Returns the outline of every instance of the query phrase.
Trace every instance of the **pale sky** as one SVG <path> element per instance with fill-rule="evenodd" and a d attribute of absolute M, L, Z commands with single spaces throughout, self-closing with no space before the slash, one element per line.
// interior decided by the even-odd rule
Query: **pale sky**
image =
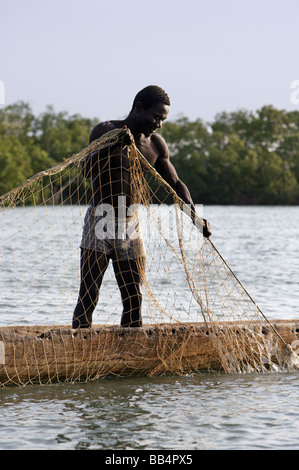
<path fill-rule="evenodd" d="M 137 0 L 0 0 L 0 83 L 4 84 L 6 105 L 22 100 L 28 102 L 36 114 L 44 111 L 47 105 L 53 105 L 55 110 L 102 120 L 126 117 L 135 95 L 144 86 L 155 83 L 166 90 L 171 100 L 170 121 L 181 113 L 193 120 L 199 118 L 211 122 L 218 112 L 242 109 L 255 110 L 270 103 L 279 109 L 299 110 L 299 104 L 291 102 L 291 83 L 299 79 L 299 0 L 153 0 L 148 2 Z"/>

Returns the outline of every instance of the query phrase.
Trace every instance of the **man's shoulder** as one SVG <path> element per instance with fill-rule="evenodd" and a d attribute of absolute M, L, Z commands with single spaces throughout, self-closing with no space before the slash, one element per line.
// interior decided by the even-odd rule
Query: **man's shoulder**
<path fill-rule="evenodd" d="M 153 135 L 152 133 L 151 140 L 152 143 L 155 147 L 160 157 L 168 157 L 169 155 L 168 147 L 166 142 L 165 140 L 160 134 L 154 133 Z"/>
<path fill-rule="evenodd" d="M 115 121 L 111 120 L 112 121 L 107 121 L 101 122 L 95 126 L 91 132 L 89 140 L 90 143 L 95 140 L 101 137 L 108 132 L 115 129 L 119 127 L 119 121 Z"/>

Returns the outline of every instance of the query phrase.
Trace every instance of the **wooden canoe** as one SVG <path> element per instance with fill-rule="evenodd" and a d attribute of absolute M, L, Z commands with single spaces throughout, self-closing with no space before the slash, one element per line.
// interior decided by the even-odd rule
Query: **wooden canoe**
<path fill-rule="evenodd" d="M 188 323 L 147 325 L 141 328 L 122 328 L 118 326 L 94 325 L 91 329 L 73 330 L 68 325 L 50 326 L 20 326 L 0 327 L 0 386 L 16 384 L 65 382 L 94 380 L 101 377 L 138 376 L 151 376 L 169 373 L 179 374 L 200 371 L 219 371 L 223 370 L 221 359 L 213 341 L 213 332 L 203 323 Z M 296 350 L 299 345 L 299 320 L 278 320 L 271 323 L 283 340 L 282 342 L 267 323 L 256 323 L 255 326 L 271 347 L 272 360 L 278 364 L 278 357 L 286 349 L 284 341 Z M 224 336 L 233 330 L 239 334 L 247 335 L 244 323 L 219 323 Z"/>

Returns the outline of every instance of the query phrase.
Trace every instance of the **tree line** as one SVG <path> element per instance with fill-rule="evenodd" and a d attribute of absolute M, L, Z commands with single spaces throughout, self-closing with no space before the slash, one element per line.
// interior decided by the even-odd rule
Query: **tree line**
<path fill-rule="evenodd" d="M 212 123 L 206 123 L 200 119 L 193 121 L 184 116 L 179 116 L 176 120 L 165 122 L 160 132 L 168 144 L 171 158 L 180 178 L 188 187 L 195 203 L 214 204 L 297 204 L 299 200 L 299 111 L 278 110 L 272 106 L 265 106 L 256 111 L 239 110 L 231 113 L 223 112 L 217 115 Z M 38 172 L 56 165 L 88 145 L 90 130 L 101 120 L 86 118 L 76 114 L 71 116 L 66 112 L 57 112 L 50 106 L 36 117 L 27 102 L 18 102 L 0 110 L 0 195 L 4 194 Z"/>

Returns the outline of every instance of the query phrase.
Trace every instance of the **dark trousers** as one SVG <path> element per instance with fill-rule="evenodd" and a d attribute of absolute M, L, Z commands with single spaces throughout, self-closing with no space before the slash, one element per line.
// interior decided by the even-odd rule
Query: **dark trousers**
<path fill-rule="evenodd" d="M 73 329 L 90 327 L 92 323 L 92 315 L 99 299 L 99 293 L 104 274 L 109 264 L 110 259 L 106 254 L 95 251 L 85 249 L 81 249 L 80 269 L 81 275 L 81 280 L 78 301 L 74 311 L 72 325 Z M 142 326 L 141 308 L 142 296 L 140 289 L 141 282 L 140 269 L 140 264 L 135 260 L 113 260 L 113 268 L 122 299 L 123 309 L 121 320 L 121 326 L 126 327 L 138 327 Z"/>

